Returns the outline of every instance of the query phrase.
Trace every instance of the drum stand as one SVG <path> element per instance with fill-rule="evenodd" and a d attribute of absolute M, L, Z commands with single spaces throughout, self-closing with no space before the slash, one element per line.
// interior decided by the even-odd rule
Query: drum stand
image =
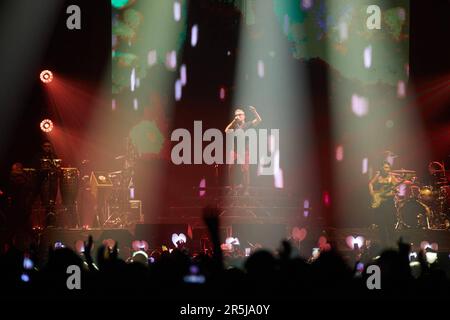
<path fill-rule="evenodd" d="M 118 212 L 116 213 L 111 213 L 111 212 L 108 208 L 107 213 L 108 217 L 107 218 L 103 224 L 103 227 L 108 227 L 108 225 L 113 225 L 117 227 L 123 227 L 125 224 L 122 218 Z"/>
<path fill-rule="evenodd" d="M 404 228 L 410 229 L 415 227 L 409 225 L 405 223 L 401 213 L 402 205 L 404 205 L 404 203 L 396 201 L 395 205 L 396 209 L 397 221 L 394 228 L 396 230 L 400 230 Z M 430 217 L 433 213 L 430 208 L 421 202 L 419 200 L 419 204 L 423 206 L 426 212 L 425 215 L 425 222 L 426 226 L 421 228 L 429 229 L 427 230 L 431 230 Z M 422 214 L 417 215 L 417 226 L 419 226 L 423 224 L 419 222 L 422 218 Z"/>
<path fill-rule="evenodd" d="M 107 216 L 107 217 L 102 226 L 105 227 L 113 225 L 113 226 L 118 227 L 122 227 L 126 226 L 127 222 L 126 221 L 126 215 L 122 209 L 120 207 L 112 208 L 109 205 L 106 210 Z"/>
<path fill-rule="evenodd" d="M 119 186 L 114 190 L 112 192 L 107 202 L 106 209 L 105 211 L 107 216 L 102 226 L 104 227 L 109 226 L 119 227 L 121 228 L 126 226 L 128 222 L 127 220 L 128 212 L 128 193 L 127 195 L 128 189 L 126 181 L 130 181 L 131 177 L 124 176 L 120 182 Z"/>

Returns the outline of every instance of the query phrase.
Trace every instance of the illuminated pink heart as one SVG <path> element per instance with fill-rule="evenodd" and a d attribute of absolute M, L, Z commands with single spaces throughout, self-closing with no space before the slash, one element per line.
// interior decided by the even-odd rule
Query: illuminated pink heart
<path fill-rule="evenodd" d="M 362 247 L 364 243 L 364 237 L 360 236 L 355 237 L 353 236 L 349 236 L 346 238 L 346 242 L 347 246 L 351 249 L 354 249 L 355 245 L 359 248 L 363 248 Z"/>
<path fill-rule="evenodd" d="M 318 241 L 317 242 L 318 246 L 321 252 L 322 251 L 329 251 L 331 249 L 331 245 L 328 243 L 328 239 L 324 236 L 320 236 Z"/>
<path fill-rule="evenodd" d="M 420 245 L 420 248 L 423 250 L 427 250 L 425 249 L 430 248 L 434 250 L 434 251 L 438 251 L 438 245 L 437 243 L 433 243 L 431 244 L 427 241 L 422 241 Z"/>
<path fill-rule="evenodd" d="M 324 236 L 320 236 L 318 240 L 318 246 L 321 251 L 329 251 L 331 249 L 331 245 L 328 242 L 327 238 Z"/>
<path fill-rule="evenodd" d="M 147 251 L 149 246 L 147 242 L 143 240 L 136 240 L 132 242 L 132 246 L 133 250 L 138 251 L 140 250 Z"/>
<path fill-rule="evenodd" d="M 116 242 L 112 239 L 104 239 L 106 240 L 102 240 L 104 241 L 102 242 L 104 246 L 110 249 L 113 249 L 115 245 Z"/>
<path fill-rule="evenodd" d="M 307 235 L 307 231 L 305 228 L 301 228 L 295 227 L 292 230 L 291 235 L 293 239 L 300 242 L 304 240 L 305 239 Z"/>
<path fill-rule="evenodd" d="M 420 243 L 420 247 L 423 251 L 424 250 L 427 248 L 431 248 L 431 246 L 428 241 L 423 241 Z"/>
<path fill-rule="evenodd" d="M 187 236 L 182 233 L 178 234 L 174 233 L 173 235 L 172 233 L 172 243 L 176 246 L 174 247 L 178 247 L 178 242 L 186 243 L 187 238 L 185 237 Z"/>
<path fill-rule="evenodd" d="M 318 242 L 319 246 L 327 244 L 328 241 L 326 237 L 324 236 L 320 236 L 318 240 Z"/>

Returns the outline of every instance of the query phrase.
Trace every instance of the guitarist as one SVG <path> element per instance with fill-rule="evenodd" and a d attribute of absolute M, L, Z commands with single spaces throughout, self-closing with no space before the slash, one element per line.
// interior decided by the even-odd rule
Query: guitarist
<path fill-rule="evenodd" d="M 380 170 L 369 182 L 369 190 L 372 200 L 371 206 L 373 210 L 375 224 L 379 226 L 382 244 L 387 245 L 389 244 L 389 235 L 393 229 L 396 219 L 396 212 L 394 202 L 395 188 L 400 182 L 391 172 L 391 164 L 385 160 Z"/>

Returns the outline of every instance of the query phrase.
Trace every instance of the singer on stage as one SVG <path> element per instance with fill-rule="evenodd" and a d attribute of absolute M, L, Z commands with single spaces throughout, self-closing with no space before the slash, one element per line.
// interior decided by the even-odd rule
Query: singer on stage
<path fill-rule="evenodd" d="M 240 175 L 241 179 L 243 188 L 242 189 L 242 193 L 245 197 L 249 195 L 248 188 L 250 182 L 249 161 L 249 148 L 248 143 L 246 140 L 245 149 L 245 160 L 244 164 L 240 164 L 236 165 L 233 164 L 229 165 L 229 175 L 231 190 L 232 195 L 237 195 L 236 185 L 236 181 Z M 231 130 L 241 129 L 245 131 L 249 128 L 257 126 L 262 120 L 255 107 L 249 105 L 249 110 L 254 114 L 254 120 L 245 122 L 246 118 L 245 112 L 241 109 L 235 109 L 235 116 L 233 120 L 225 129 L 225 134 Z M 232 150 L 231 158 L 235 161 L 238 157 L 236 150 Z M 240 171 L 232 169 L 237 167 L 235 166 L 240 166 Z M 237 173 L 233 173 L 234 170 Z"/>

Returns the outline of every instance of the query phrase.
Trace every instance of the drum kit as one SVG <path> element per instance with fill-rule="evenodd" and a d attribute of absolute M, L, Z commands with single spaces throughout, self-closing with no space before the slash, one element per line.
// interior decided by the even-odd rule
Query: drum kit
<path fill-rule="evenodd" d="M 132 221 L 129 214 L 129 207 L 130 199 L 134 197 L 133 176 L 133 171 L 125 169 L 107 173 L 112 185 L 106 201 L 107 208 L 105 220 L 102 225 L 105 227 L 116 227 L 123 228 L 138 221 Z"/>
<path fill-rule="evenodd" d="M 132 202 L 141 202 L 134 199 L 134 170 L 138 155 L 132 144 L 130 139 L 125 139 L 126 150 L 125 154 L 119 155 L 113 159 L 120 162 L 114 162 L 115 169 L 120 169 L 111 172 L 105 171 L 98 178 L 104 177 L 105 181 L 99 183 L 94 181 L 94 186 L 90 180 L 90 188 L 92 192 L 95 187 L 97 183 L 97 196 L 97 208 L 96 223 L 99 227 L 118 228 L 124 228 L 140 222 L 142 217 L 134 215 L 134 211 L 132 207 Z M 90 176 L 95 176 L 93 171 Z M 106 181 L 109 183 L 104 183 Z"/>
<path fill-rule="evenodd" d="M 77 168 L 69 167 L 61 167 L 62 161 L 61 159 L 40 159 L 40 172 L 43 176 L 45 180 L 54 180 L 54 186 L 50 186 L 49 190 L 41 186 L 41 193 L 44 193 L 44 199 L 55 199 L 59 187 L 61 198 L 61 207 L 65 214 L 65 218 L 69 218 L 63 223 L 71 227 L 78 227 L 80 224 L 80 219 L 77 208 L 77 199 L 80 183 L 80 173 Z"/>
<path fill-rule="evenodd" d="M 40 159 L 39 168 L 24 168 L 23 172 L 29 185 L 29 189 L 34 195 L 41 194 L 41 205 L 54 213 L 58 211 L 64 213 L 59 218 L 58 226 L 81 227 L 82 223 L 79 215 L 78 200 L 82 201 L 80 208 L 84 213 L 83 217 L 90 214 L 84 211 L 96 212 L 93 223 L 95 227 L 122 228 L 138 222 L 129 211 L 133 211 L 130 204 L 134 198 L 134 187 L 133 182 L 135 162 L 137 158 L 136 153 L 131 153 L 127 151 L 125 155 L 118 156 L 114 159 L 123 162 L 118 170 L 111 172 L 105 171 L 104 178 L 111 182 L 99 202 L 94 200 L 99 196 L 93 192 L 92 183 L 89 179 L 88 171 L 93 176 L 94 172 L 83 166 L 90 160 L 83 160 L 81 169 L 74 167 L 62 167 L 62 159 Z M 58 189 L 61 197 L 60 205 L 56 211 L 55 201 L 57 197 Z"/>
<path fill-rule="evenodd" d="M 79 169 L 74 167 L 61 167 L 62 162 L 61 159 L 41 159 L 39 169 L 29 168 L 24 168 L 23 171 L 30 185 L 30 192 L 37 192 L 41 194 L 41 205 L 48 210 L 48 206 L 51 205 L 50 211 L 63 213 L 58 216 L 58 225 L 66 227 L 81 227 L 81 223 L 78 205 L 78 200 L 84 201 L 89 198 L 84 193 L 92 194 L 92 187 L 82 167 L 81 174 Z M 121 170 L 110 172 L 105 172 L 105 176 L 111 181 L 111 185 L 106 192 L 101 204 L 94 205 L 89 208 L 93 203 L 87 203 L 82 205 L 82 207 L 94 212 L 98 211 L 94 222 L 94 226 L 113 228 L 121 228 L 126 227 L 138 221 L 129 215 L 130 207 L 130 199 L 134 199 L 133 170 L 130 166 L 126 166 Z M 61 201 L 57 211 L 55 211 L 55 199 L 57 198 L 58 188 Z"/>
<path fill-rule="evenodd" d="M 27 182 L 26 186 L 27 192 L 34 199 L 35 195 L 40 194 L 41 201 L 41 205 L 51 212 L 55 213 L 55 202 L 59 188 L 61 198 L 61 209 L 67 214 L 70 221 L 68 224 L 72 226 L 79 226 L 79 218 L 77 208 L 77 199 L 80 183 L 80 173 L 77 168 L 61 167 L 62 159 L 52 159 L 44 158 L 39 160 L 39 166 L 37 169 L 33 168 L 23 168 L 23 174 Z M 36 219 L 38 224 L 43 224 L 38 213 Z"/>
<path fill-rule="evenodd" d="M 397 213 L 397 218 L 396 229 L 411 228 L 440 230 L 438 229 L 450 229 L 450 187 L 446 179 L 436 179 L 435 184 L 424 184 L 420 183 L 414 170 L 399 169 L 401 170 L 393 170 L 392 174 L 398 177 L 402 182 L 398 185 L 394 199 Z M 445 170 L 442 166 L 442 171 L 433 171 L 434 175 L 439 174 L 445 178 L 446 174 Z"/>

